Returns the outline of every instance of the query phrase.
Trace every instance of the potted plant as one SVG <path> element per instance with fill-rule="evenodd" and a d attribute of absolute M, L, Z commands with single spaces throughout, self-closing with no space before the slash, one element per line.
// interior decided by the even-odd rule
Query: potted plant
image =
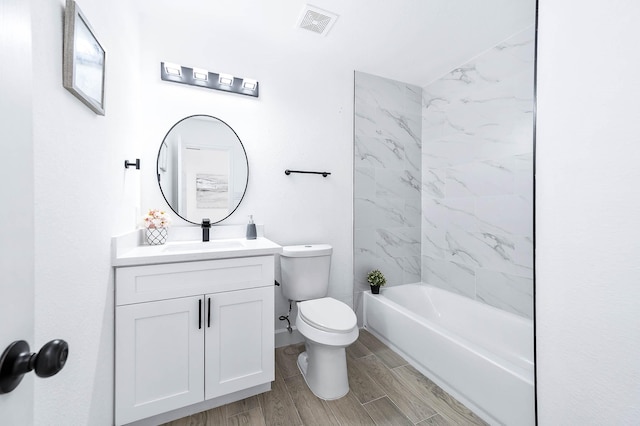
<path fill-rule="evenodd" d="M 367 277 L 367 281 L 370 285 L 371 291 L 374 294 L 379 294 L 380 286 L 384 286 L 386 283 L 386 279 L 381 271 L 377 269 L 375 269 L 368 273 Z"/>
<path fill-rule="evenodd" d="M 158 245 L 165 244 L 167 240 L 168 226 L 170 222 L 169 216 L 165 212 L 158 209 L 150 209 L 148 213 L 143 218 L 143 223 L 145 228 L 145 233 L 146 239 L 149 245 Z"/>

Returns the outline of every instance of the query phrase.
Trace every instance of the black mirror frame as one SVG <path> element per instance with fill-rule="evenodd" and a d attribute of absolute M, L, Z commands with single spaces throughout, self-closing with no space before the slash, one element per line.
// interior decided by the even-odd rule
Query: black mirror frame
<path fill-rule="evenodd" d="M 217 224 L 227 219 L 235 212 L 242 202 L 246 194 L 248 186 L 250 173 L 247 153 L 243 143 L 233 128 L 224 121 L 216 117 L 206 114 L 195 114 L 183 118 L 174 124 L 172 126 L 165 135 L 160 145 L 158 152 L 156 163 L 156 175 L 159 188 L 162 195 L 169 208 L 180 218 L 189 223 L 196 225 L 201 225 L 201 222 L 194 222 L 179 214 L 166 197 L 160 183 L 160 158 L 163 144 L 164 144 L 167 137 L 176 126 L 188 119 L 196 117 L 208 117 L 217 120 L 227 126 L 235 135 L 244 153 L 247 173 L 244 189 L 242 196 L 235 207 L 230 211 L 228 215 L 221 219 L 216 221 L 212 221 L 211 224 Z"/>

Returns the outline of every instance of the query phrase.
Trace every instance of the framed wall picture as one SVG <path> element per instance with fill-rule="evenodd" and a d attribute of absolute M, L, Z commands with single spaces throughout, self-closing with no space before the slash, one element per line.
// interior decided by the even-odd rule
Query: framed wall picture
<path fill-rule="evenodd" d="M 105 53 L 88 21 L 74 0 L 66 0 L 63 51 L 63 86 L 72 93 L 97 114 L 105 115 L 104 96 L 105 68 Z"/>

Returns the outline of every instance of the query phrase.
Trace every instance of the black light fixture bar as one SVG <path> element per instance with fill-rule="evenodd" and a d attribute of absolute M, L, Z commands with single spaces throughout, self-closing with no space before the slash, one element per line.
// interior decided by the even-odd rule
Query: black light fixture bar
<path fill-rule="evenodd" d="M 254 80 L 223 74 L 219 74 L 195 68 L 191 68 L 175 64 L 161 62 L 161 79 L 167 81 L 212 89 L 254 97 L 259 97 L 259 83 Z M 227 82 L 232 84 L 226 84 Z"/>

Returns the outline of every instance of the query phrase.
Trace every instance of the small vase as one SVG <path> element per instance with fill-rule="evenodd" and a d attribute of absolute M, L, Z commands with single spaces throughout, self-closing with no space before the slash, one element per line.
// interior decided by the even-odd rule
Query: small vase
<path fill-rule="evenodd" d="M 371 290 L 372 294 L 379 294 L 380 288 L 380 286 L 378 286 L 370 285 Z"/>
<path fill-rule="evenodd" d="M 165 244 L 167 240 L 168 228 L 147 228 L 145 231 L 146 240 L 149 245 L 160 245 Z"/>

